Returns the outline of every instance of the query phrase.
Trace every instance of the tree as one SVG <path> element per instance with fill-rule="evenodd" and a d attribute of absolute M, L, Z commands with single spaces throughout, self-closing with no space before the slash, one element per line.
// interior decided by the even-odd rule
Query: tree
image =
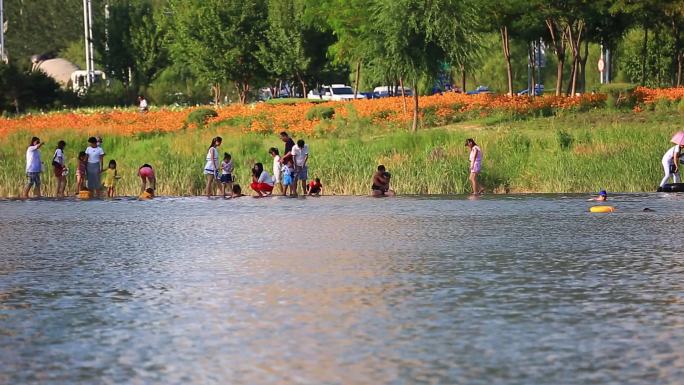
<path fill-rule="evenodd" d="M 491 30 L 495 30 L 500 35 L 507 74 L 508 95 L 513 95 L 513 77 L 512 72 L 510 47 L 511 29 L 516 20 L 520 18 L 528 7 L 525 5 L 527 1 L 519 0 L 506 0 L 495 2 L 484 0 L 481 5 L 482 9 L 480 16 L 483 20 L 484 24 Z"/>
<path fill-rule="evenodd" d="M 472 15 L 469 2 L 453 0 L 439 0 L 428 2 L 417 0 L 377 0 L 372 10 L 369 32 L 374 38 L 366 40 L 377 43 L 372 45 L 378 52 L 373 56 L 374 66 L 387 68 L 387 72 L 398 74 L 400 79 L 410 79 L 413 87 L 413 113 L 412 130 L 417 131 L 419 108 L 419 92 L 417 86 L 419 78 L 424 77 L 431 79 L 440 71 L 440 64 L 450 59 L 455 60 L 456 64 L 465 59 L 465 52 L 470 45 L 472 34 L 467 15 Z"/>
<path fill-rule="evenodd" d="M 279 77 L 286 77 L 293 76 L 302 85 L 302 96 L 306 96 L 307 90 L 305 76 L 309 68 L 311 59 L 305 50 L 306 41 L 305 34 L 307 29 L 302 19 L 304 4 L 303 0 L 268 0 L 268 28 L 266 32 L 266 41 L 260 43 L 259 59 L 266 70 Z"/>
<path fill-rule="evenodd" d="M 51 56 L 63 49 L 71 42 L 77 40 L 83 36 L 83 21 L 82 0 L 45 0 L 37 1 L 15 0 L 4 0 L 4 16 L 7 23 L 7 32 L 5 36 L 5 43 L 10 61 L 24 68 L 30 68 L 30 57 L 35 54 L 47 54 Z"/>
<path fill-rule="evenodd" d="M 378 35 L 373 33 L 372 17 L 368 17 L 367 13 L 377 1 L 371 0 L 326 0 L 321 3 L 319 14 L 325 18 L 337 41 L 329 47 L 329 53 L 335 63 L 344 64 L 354 69 L 355 76 L 354 87 L 355 93 L 358 92 L 361 79 L 361 72 L 364 61 L 368 61 L 368 56 L 377 54 L 378 48 L 376 44 Z"/>
<path fill-rule="evenodd" d="M 188 65 L 197 76 L 213 85 L 214 102 L 219 103 L 221 95 L 220 84 L 229 81 L 234 82 L 241 103 L 245 102 L 253 82 L 263 75 L 264 70 L 258 58 L 259 45 L 263 43 L 266 28 L 267 9 L 265 0 L 226 1 L 220 0 L 169 0 L 169 8 L 172 28 L 168 31 L 171 43 L 170 51 L 173 58 Z"/>
<path fill-rule="evenodd" d="M 132 19 L 138 21 L 132 25 L 138 25 L 130 29 L 131 48 L 135 74 L 134 80 L 138 87 L 147 88 L 155 78 L 168 64 L 168 55 L 165 44 L 165 31 L 163 23 L 163 17 L 160 9 L 155 12 L 150 2 L 144 1 L 135 9 Z"/>

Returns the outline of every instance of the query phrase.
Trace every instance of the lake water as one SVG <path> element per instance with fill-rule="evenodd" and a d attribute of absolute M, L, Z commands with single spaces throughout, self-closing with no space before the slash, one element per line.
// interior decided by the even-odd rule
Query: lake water
<path fill-rule="evenodd" d="M 463 197 L 378 199 L 351 197 L 238 199 L 229 201 L 194 198 L 162 198 L 152 201 L 0 201 L 0 384 L 8 384 L 638 384 L 681 384 L 684 379 L 684 195 L 617 195 L 609 202 L 619 210 L 612 214 L 589 214 L 585 196 L 488 196 L 474 201 Z"/>

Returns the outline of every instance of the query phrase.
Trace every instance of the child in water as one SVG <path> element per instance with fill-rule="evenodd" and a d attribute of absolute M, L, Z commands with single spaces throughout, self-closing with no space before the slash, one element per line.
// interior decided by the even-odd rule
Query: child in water
<path fill-rule="evenodd" d="M 607 201 L 607 194 L 606 190 L 601 190 L 598 196 L 593 198 L 589 199 L 589 201 Z"/>
<path fill-rule="evenodd" d="M 244 196 L 244 194 L 242 194 L 241 186 L 238 184 L 233 184 L 232 189 L 232 194 L 231 198 L 236 198 Z"/>
<path fill-rule="evenodd" d="M 77 193 L 84 190 L 87 190 L 85 186 L 86 176 L 86 169 L 87 155 L 85 152 L 81 151 L 78 156 L 78 164 L 76 172 L 76 176 L 77 184 L 76 189 Z"/>
<path fill-rule="evenodd" d="M 308 195 L 311 196 L 318 196 L 322 195 L 323 189 L 323 187 L 321 183 L 320 178 L 316 178 L 308 184 Z"/>
<path fill-rule="evenodd" d="M 224 198 L 226 198 L 226 190 L 230 191 L 232 190 L 234 165 L 233 164 L 231 155 L 228 153 L 224 153 L 224 157 L 221 166 L 221 173 L 220 180 L 222 188 L 222 193 Z"/>
<path fill-rule="evenodd" d="M 117 180 L 121 178 L 117 172 L 117 165 L 115 160 L 110 160 L 109 164 L 107 169 L 102 172 L 104 175 L 104 185 L 107 189 L 107 194 L 108 198 L 115 198 L 115 189 Z"/>
<path fill-rule="evenodd" d="M 290 157 L 282 168 L 282 174 L 283 196 L 287 196 L 288 188 L 293 192 L 293 186 L 292 186 L 294 182 L 293 178 L 294 168 L 292 157 Z"/>
<path fill-rule="evenodd" d="M 154 191 L 152 188 L 148 188 L 144 190 L 144 192 L 140 195 L 140 199 L 142 200 L 146 200 L 153 199 L 154 197 Z"/>

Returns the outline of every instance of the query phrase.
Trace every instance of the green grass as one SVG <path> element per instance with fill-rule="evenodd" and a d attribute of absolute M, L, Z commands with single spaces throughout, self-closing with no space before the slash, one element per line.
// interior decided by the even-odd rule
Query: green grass
<path fill-rule="evenodd" d="M 674 110 L 639 113 L 601 110 L 582 113 L 564 112 L 557 116 L 522 120 L 484 119 L 463 122 L 442 128 L 422 129 L 415 133 L 371 126 L 367 121 L 345 121 L 332 133 L 322 130 L 305 139 L 311 148 L 310 177 L 320 177 L 329 194 L 368 194 L 372 172 L 378 164 L 385 164 L 393 176 L 393 186 L 400 194 L 449 194 L 469 192 L 467 165 L 468 153 L 462 142 L 471 136 L 483 147 L 484 157 L 482 180 L 489 192 L 595 192 L 602 188 L 615 192 L 653 191 L 661 177 L 660 158 L 669 145 L 670 136 L 680 127 L 681 114 Z M 220 152 L 231 152 L 235 163 L 238 182 L 246 188 L 250 179 L 250 166 L 260 160 L 270 171 L 271 159 L 267 152 L 272 145 L 282 149 L 282 143 L 277 136 L 242 132 L 239 128 L 218 125 L 202 130 L 189 130 L 168 134 L 163 133 L 105 138 L 106 159 L 116 159 L 122 176 L 118 190 L 119 195 L 136 195 L 138 190 L 137 168 L 144 163 L 151 163 L 157 171 L 160 195 L 202 195 L 204 184 L 202 173 L 206 151 L 212 137 L 219 134 L 225 140 Z M 17 196 L 24 182 L 25 152 L 31 133 L 19 132 L 0 139 L 0 196 Z M 41 151 L 48 170 L 55 143 L 62 138 L 68 142 L 66 152 L 70 166 L 69 187 L 73 193 L 76 152 L 84 150 L 86 137 L 67 132 L 54 131 L 41 138 L 49 144 Z M 49 171 L 42 175 L 48 194 L 54 194 L 55 180 Z"/>

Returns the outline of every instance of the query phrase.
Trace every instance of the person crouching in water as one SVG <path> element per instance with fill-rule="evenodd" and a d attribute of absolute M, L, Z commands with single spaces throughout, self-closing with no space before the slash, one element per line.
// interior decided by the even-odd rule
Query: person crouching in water
<path fill-rule="evenodd" d="M 156 190 L 156 178 L 154 170 L 151 165 L 147 164 L 143 164 L 139 169 L 138 174 L 141 179 L 141 196 L 145 194 L 148 189 L 148 183 L 149 181 L 150 187 L 153 191 Z"/>
<path fill-rule="evenodd" d="M 110 160 L 109 164 L 107 169 L 102 172 L 104 175 L 104 185 L 107 189 L 107 194 L 108 198 L 115 198 L 115 189 L 117 181 L 120 177 L 117 172 L 117 165 L 115 160 Z"/>
<path fill-rule="evenodd" d="M 322 195 L 323 191 L 323 187 L 321 183 L 320 178 L 316 178 L 308 184 L 308 195 L 311 196 L 318 196 Z"/>
<path fill-rule="evenodd" d="M 484 189 L 479 186 L 478 177 L 481 171 L 482 152 L 480 148 L 472 138 L 470 138 L 465 141 L 465 146 L 470 149 L 469 160 L 470 164 L 469 171 L 469 177 L 472 187 L 472 194 L 480 194 L 484 193 Z"/>
<path fill-rule="evenodd" d="M 680 183 L 679 166 L 680 161 L 681 157 L 682 149 L 684 149 L 684 145 L 677 144 L 669 149 L 664 155 L 662 159 L 662 164 L 664 169 L 665 175 L 661 182 L 659 186 L 660 191 L 668 182 L 671 177 L 674 183 Z"/>
<path fill-rule="evenodd" d="M 384 165 L 379 165 L 375 173 L 372 178 L 372 196 L 377 197 L 394 196 L 395 192 L 390 189 L 390 183 L 391 175 L 386 169 Z"/>
<path fill-rule="evenodd" d="M 267 171 L 264 170 L 262 163 L 256 163 L 252 170 L 253 181 L 251 184 L 251 188 L 257 193 L 259 197 L 267 196 L 271 194 L 274 187 L 273 180 Z"/>

